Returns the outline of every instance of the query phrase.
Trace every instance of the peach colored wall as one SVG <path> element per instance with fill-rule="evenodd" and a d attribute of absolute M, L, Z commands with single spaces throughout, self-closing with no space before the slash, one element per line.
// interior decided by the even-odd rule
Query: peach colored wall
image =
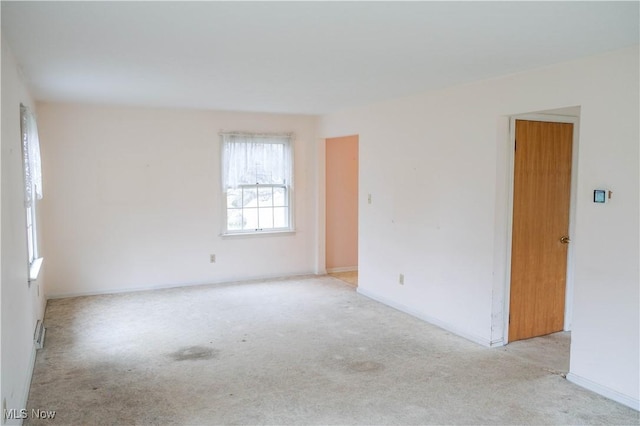
<path fill-rule="evenodd" d="M 326 267 L 329 271 L 341 268 L 356 268 L 358 259 L 358 135 L 330 139 L 326 139 Z"/>

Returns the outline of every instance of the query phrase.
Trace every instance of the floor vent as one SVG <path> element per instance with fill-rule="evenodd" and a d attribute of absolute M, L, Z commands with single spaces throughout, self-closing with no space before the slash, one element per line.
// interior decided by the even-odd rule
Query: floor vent
<path fill-rule="evenodd" d="M 38 320 L 36 326 L 34 334 L 34 339 L 36 346 L 37 349 L 41 349 L 44 345 L 44 342 L 46 330 L 42 321 Z"/>

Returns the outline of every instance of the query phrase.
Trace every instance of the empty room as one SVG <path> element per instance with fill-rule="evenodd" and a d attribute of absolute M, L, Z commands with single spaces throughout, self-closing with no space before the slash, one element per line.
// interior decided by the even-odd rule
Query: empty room
<path fill-rule="evenodd" d="M 268 424 L 640 424 L 640 3 L 636 1 L 554 2 L 95 2 L 1 1 L 1 308 L 0 387 L 3 424 L 143 425 Z"/>

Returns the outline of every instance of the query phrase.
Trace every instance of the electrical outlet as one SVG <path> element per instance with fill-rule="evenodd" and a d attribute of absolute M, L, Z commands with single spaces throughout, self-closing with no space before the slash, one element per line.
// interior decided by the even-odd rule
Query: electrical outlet
<path fill-rule="evenodd" d="M 214 254 L 210 254 L 210 263 L 216 263 L 216 255 Z"/>
<path fill-rule="evenodd" d="M 399 283 L 400 285 L 404 285 L 404 274 L 400 273 L 399 276 Z"/>
<path fill-rule="evenodd" d="M 372 195 L 370 194 L 368 194 L 368 204 L 372 204 Z"/>

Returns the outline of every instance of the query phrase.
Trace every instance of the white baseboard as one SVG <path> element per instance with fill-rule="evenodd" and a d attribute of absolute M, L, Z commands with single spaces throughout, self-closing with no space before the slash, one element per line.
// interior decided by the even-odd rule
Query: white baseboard
<path fill-rule="evenodd" d="M 490 347 L 498 347 L 505 346 L 505 342 L 503 338 L 501 338 L 499 339 L 490 341 Z"/>
<path fill-rule="evenodd" d="M 301 272 L 285 275 L 279 274 L 267 275 L 255 277 L 251 277 L 244 279 L 232 279 L 220 281 L 195 282 L 160 285 L 156 285 L 139 287 L 132 287 L 120 289 L 114 289 L 80 292 L 58 293 L 46 294 L 46 300 L 55 299 L 59 299 L 75 297 L 105 295 L 160 290 L 176 288 L 213 285 L 224 285 L 249 283 L 262 281 L 285 280 L 298 279 L 308 277 L 317 277 L 317 274 L 310 272 Z"/>
<path fill-rule="evenodd" d="M 495 341 L 493 342 L 489 339 L 484 338 L 460 329 L 457 327 L 430 316 L 417 311 L 404 305 L 391 300 L 361 287 L 357 287 L 357 292 L 362 295 L 379 302 L 429 323 L 480 345 L 488 347 L 501 345 L 501 341 Z"/>
<path fill-rule="evenodd" d="M 575 384 L 598 394 L 636 410 L 636 411 L 640 411 L 640 400 L 636 399 L 585 378 L 574 374 L 570 372 L 567 375 L 567 380 Z"/>
<path fill-rule="evenodd" d="M 328 268 L 326 269 L 327 273 L 349 272 L 358 271 L 358 267 L 356 266 L 348 266 L 348 267 Z"/>

